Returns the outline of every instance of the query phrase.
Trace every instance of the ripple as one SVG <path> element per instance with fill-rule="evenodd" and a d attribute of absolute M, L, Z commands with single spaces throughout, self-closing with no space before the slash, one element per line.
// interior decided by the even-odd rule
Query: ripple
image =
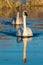
<path fill-rule="evenodd" d="M 36 25 L 34 26 L 42 26 L 43 28 L 43 24 L 38 24 Z"/>
<path fill-rule="evenodd" d="M 31 28 L 36 29 L 43 29 L 43 27 L 34 27 L 34 26 Z"/>
<path fill-rule="evenodd" d="M 0 24 L 0 32 L 2 29 L 2 24 Z"/>
<path fill-rule="evenodd" d="M 11 38 L 0 36 L 0 40 L 12 40 L 12 38 Z"/>

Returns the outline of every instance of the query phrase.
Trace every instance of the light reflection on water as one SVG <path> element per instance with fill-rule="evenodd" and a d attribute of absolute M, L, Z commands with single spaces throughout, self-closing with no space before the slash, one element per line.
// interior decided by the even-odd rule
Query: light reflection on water
<path fill-rule="evenodd" d="M 20 41 L 18 44 L 17 41 L 17 37 L 14 36 L 16 32 L 14 31 L 16 31 L 15 26 L 9 25 L 11 24 L 8 25 L 4 24 L 0 24 L 0 64 L 3 65 L 22 65 L 23 64 L 24 65 L 23 61 L 22 63 L 23 51 L 23 41 Z M 27 49 L 26 54 L 27 60 L 26 65 L 29 65 L 27 64 L 32 65 L 43 65 L 43 20 L 40 20 L 40 22 L 36 20 L 33 18 L 34 19 L 30 19 L 26 20 L 29 22 L 27 22 L 27 26 L 31 28 L 33 32 L 34 35 L 35 33 L 35 36 L 33 36 L 31 41 L 29 42 L 30 41 L 26 42 L 29 43 L 29 45 L 28 43 L 26 49 L 27 47 L 26 51 Z M 9 36 L 9 34 L 10 34 L 10 35 Z M 29 39 L 29 38 L 28 37 L 28 39 Z"/>

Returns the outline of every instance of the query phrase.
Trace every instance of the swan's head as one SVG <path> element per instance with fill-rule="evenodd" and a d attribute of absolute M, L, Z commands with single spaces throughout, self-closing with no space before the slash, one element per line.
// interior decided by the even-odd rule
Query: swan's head
<path fill-rule="evenodd" d="M 28 16 L 27 11 L 23 11 L 23 15 L 26 16 Z"/>

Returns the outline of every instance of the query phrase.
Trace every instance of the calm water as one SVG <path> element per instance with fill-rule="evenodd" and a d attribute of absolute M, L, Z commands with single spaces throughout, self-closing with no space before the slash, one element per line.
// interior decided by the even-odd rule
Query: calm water
<path fill-rule="evenodd" d="M 23 41 L 19 41 L 21 42 L 17 43 L 17 37 L 15 37 L 16 30 L 14 26 L 13 26 L 8 22 L 10 22 L 12 21 L 8 19 L 4 19 L 4 17 L 2 21 L 0 17 L 0 22 L 1 20 L 0 25 L 0 65 L 43 65 L 43 19 L 42 18 L 38 19 L 34 18 L 27 18 L 27 27 L 30 27 L 32 30 L 34 35 L 33 36 L 31 41 L 27 43 L 27 52 L 26 50 L 27 55 L 25 56 L 27 56 L 27 60 L 25 64 L 22 59 L 23 55 Z M 4 21 L 4 22 L 3 23 L 3 21 Z"/>

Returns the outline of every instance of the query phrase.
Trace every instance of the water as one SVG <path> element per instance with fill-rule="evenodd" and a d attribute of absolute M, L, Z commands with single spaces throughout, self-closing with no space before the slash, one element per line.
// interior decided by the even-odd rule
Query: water
<path fill-rule="evenodd" d="M 38 19 L 34 18 L 27 18 L 27 27 L 30 27 L 31 28 L 34 35 L 33 36 L 31 41 L 29 42 L 28 40 L 27 44 L 27 48 L 26 51 L 27 49 L 26 54 L 27 59 L 26 63 L 24 63 L 22 58 L 23 56 L 23 41 L 19 41 L 21 42 L 17 43 L 17 37 L 15 37 L 16 30 L 15 27 L 13 27 L 9 22 L 8 24 L 4 23 L 7 21 L 8 23 L 8 20 L 6 20 L 4 19 L 5 22 L 3 23 L 3 21 L 0 22 L 0 65 L 43 65 L 43 19 L 42 18 Z M 12 21 L 10 20 L 9 20 L 10 23 Z M 29 44 L 28 45 L 28 43 L 29 43 Z"/>

